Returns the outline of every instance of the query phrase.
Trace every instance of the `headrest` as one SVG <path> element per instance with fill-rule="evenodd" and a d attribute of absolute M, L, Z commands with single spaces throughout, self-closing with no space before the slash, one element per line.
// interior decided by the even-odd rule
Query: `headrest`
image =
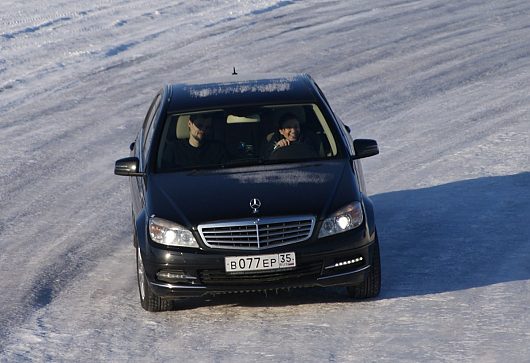
<path fill-rule="evenodd" d="M 178 117 L 176 125 L 176 135 L 177 139 L 188 139 L 189 137 L 189 128 L 188 123 L 190 119 L 190 115 L 182 115 Z"/>
<path fill-rule="evenodd" d="M 232 124 L 251 123 L 255 123 L 260 122 L 260 115 L 258 114 L 246 116 L 239 116 L 231 114 L 227 116 L 227 124 Z"/>

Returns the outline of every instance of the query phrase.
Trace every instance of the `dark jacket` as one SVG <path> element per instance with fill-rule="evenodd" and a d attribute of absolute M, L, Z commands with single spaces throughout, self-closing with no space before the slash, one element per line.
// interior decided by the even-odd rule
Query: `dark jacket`
<path fill-rule="evenodd" d="M 273 135 L 268 143 L 266 144 L 262 154 L 263 158 L 275 159 L 294 158 L 292 159 L 318 157 L 319 153 L 319 148 L 316 136 L 312 137 L 310 134 L 302 132 L 299 137 L 298 141 L 292 143 L 288 146 L 281 147 L 275 149 L 276 143 L 284 138 L 277 130 Z"/>
<path fill-rule="evenodd" d="M 222 163 L 227 160 L 227 154 L 223 145 L 217 141 L 211 140 L 207 140 L 204 144 L 199 147 L 194 147 L 190 145 L 188 139 L 181 139 L 168 144 L 168 150 L 164 153 L 163 166 L 164 169 L 172 169 L 184 167 L 185 168 L 197 166 L 213 165 Z"/>

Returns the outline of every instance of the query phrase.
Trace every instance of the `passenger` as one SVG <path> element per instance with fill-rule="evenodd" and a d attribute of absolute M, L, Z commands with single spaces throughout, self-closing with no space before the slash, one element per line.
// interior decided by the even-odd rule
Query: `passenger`
<path fill-rule="evenodd" d="M 293 113 L 287 113 L 280 119 L 278 131 L 274 133 L 266 148 L 265 154 L 273 159 L 280 158 L 306 158 L 318 156 L 316 142 L 302 133 L 299 120 Z"/>
<path fill-rule="evenodd" d="M 208 115 L 192 114 L 188 122 L 189 132 L 189 139 L 180 139 L 174 144 L 175 146 L 171 151 L 167 165 L 187 167 L 211 165 L 217 165 L 227 161 L 227 153 L 223 145 L 219 142 L 210 139 L 212 124 L 212 118 Z"/>

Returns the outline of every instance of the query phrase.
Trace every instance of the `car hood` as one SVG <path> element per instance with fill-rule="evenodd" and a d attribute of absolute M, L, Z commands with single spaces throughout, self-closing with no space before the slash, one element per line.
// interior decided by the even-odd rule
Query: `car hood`
<path fill-rule="evenodd" d="M 200 224 L 225 220 L 275 216 L 302 215 L 311 215 L 321 218 L 327 215 L 329 211 L 340 207 L 354 199 L 358 199 L 357 188 L 351 183 L 355 183 L 351 167 L 345 159 L 322 162 L 274 165 L 218 170 L 197 170 L 174 173 L 152 174 L 147 181 L 148 196 L 147 203 L 148 213 L 174 221 L 188 227 L 193 227 Z M 249 203 L 255 198 L 260 200 L 261 205 L 258 213 L 253 213 Z M 335 197 L 338 190 L 342 190 L 340 201 Z"/>

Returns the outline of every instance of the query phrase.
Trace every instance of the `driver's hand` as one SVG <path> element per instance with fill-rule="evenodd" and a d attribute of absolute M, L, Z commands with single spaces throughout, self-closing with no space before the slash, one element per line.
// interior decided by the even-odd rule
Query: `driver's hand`
<path fill-rule="evenodd" d="M 283 139 L 279 141 L 275 144 L 275 149 L 280 147 L 284 147 L 290 145 L 290 143 L 287 139 Z"/>

